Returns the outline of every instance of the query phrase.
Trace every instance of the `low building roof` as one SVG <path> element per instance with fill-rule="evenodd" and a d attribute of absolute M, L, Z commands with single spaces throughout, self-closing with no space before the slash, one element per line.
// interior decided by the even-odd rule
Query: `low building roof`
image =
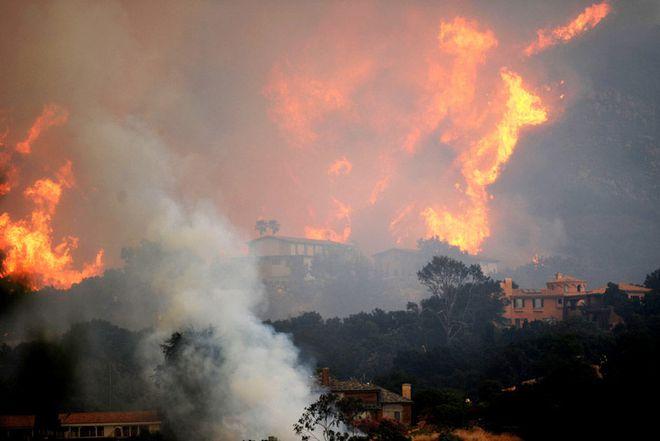
<path fill-rule="evenodd" d="M 7 429 L 30 429 L 34 427 L 35 423 L 35 415 L 0 415 L 0 428 Z"/>
<path fill-rule="evenodd" d="M 576 277 L 560 273 L 555 273 L 555 278 L 549 281 L 548 283 L 565 282 L 585 282 L 585 280 L 577 278 Z"/>
<path fill-rule="evenodd" d="M 62 425 L 91 424 L 149 423 L 153 423 L 162 421 L 156 411 L 127 411 L 125 412 L 83 412 L 63 413 L 59 415 L 59 420 Z"/>
<path fill-rule="evenodd" d="M 296 237 L 282 236 L 270 235 L 266 235 L 254 239 L 248 242 L 250 244 L 261 241 L 266 240 L 277 240 L 285 242 L 300 243 L 323 245 L 348 246 L 348 245 L 343 243 L 327 240 L 312 239 L 306 238 Z"/>
<path fill-rule="evenodd" d="M 359 381 L 355 379 L 343 380 L 339 380 L 330 376 L 328 388 L 334 391 L 340 392 L 345 391 L 378 391 L 379 387 L 375 385 L 368 383 L 364 383 Z"/>
<path fill-rule="evenodd" d="M 621 282 L 618 284 L 618 288 L 623 291 L 629 292 L 642 293 L 646 294 L 652 291 L 652 289 L 648 288 L 642 286 L 629 283 L 625 283 Z"/>
<path fill-rule="evenodd" d="M 406 398 L 401 395 L 395 393 L 384 388 L 379 387 L 381 394 L 381 402 L 385 404 L 394 403 L 412 403 L 412 400 Z"/>
<path fill-rule="evenodd" d="M 379 393 L 379 403 L 385 404 L 398 403 L 412 403 L 412 400 L 405 398 L 402 396 L 384 388 L 374 384 L 361 382 L 355 379 L 343 380 L 338 380 L 331 377 L 329 386 L 327 387 L 333 392 L 350 392 L 354 391 L 375 392 Z"/>

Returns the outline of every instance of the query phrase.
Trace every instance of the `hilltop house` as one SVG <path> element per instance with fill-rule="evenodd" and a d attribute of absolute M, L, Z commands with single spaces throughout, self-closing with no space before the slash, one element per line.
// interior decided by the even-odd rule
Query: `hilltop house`
<path fill-rule="evenodd" d="M 349 380 L 339 380 L 331 377 L 328 368 L 322 368 L 320 378 L 320 385 L 331 392 L 343 397 L 357 399 L 363 403 L 365 410 L 366 416 L 374 420 L 378 420 L 387 418 L 398 421 L 407 426 L 412 425 L 412 407 L 413 403 L 411 395 L 412 391 L 410 384 L 406 383 L 402 384 L 402 390 L 400 395 L 374 384 L 361 382 L 353 379 Z"/>
<path fill-rule="evenodd" d="M 289 281 L 292 276 L 297 275 L 309 278 L 312 260 L 316 257 L 328 255 L 332 253 L 345 252 L 353 248 L 349 245 L 331 241 L 269 235 L 257 238 L 248 243 L 249 255 L 258 257 L 258 268 L 261 279 L 270 284 L 283 284 Z"/>

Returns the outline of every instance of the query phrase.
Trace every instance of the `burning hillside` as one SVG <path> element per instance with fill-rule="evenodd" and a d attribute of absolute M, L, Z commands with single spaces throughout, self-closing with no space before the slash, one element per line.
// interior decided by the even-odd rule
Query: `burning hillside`
<path fill-rule="evenodd" d="M 404 30 L 416 38 L 394 44 L 407 45 L 402 56 L 392 58 L 386 43 L 350 40 L 353 28 L 344 29 L 344 35 L 336 35 L 330 26 L 321 29 L 333 37 L 319 36 L 306 43 L 301 51 L 274 67 L 265 94 L 271 102 L 271 116 L 294 150 L 291 156 L 294 170 L 306 167 L 303 163 L 297 165 L 296 158 L 316 157 L 318 166 L 328 169 L 327 192 L 316 195 L 307 208 L 309 215 L 304 231 L 307 237 L 346 241 L 352 237 L 351 213 L 364 213 L 377 207 L 388 216 L 389 230 L 394 243 L 410 246 L 420 236 L 434 236 L 475 255 L 491 235 L 490 195 L 488 188 L 496 181 L 515 150 L 521 135 L 530 127 L 546 123 L 564 98 L 563 80 L 547 84 L 536 82 L 523 57 L 512 48 L 502 48 L 495 33 L 483 23 L 462 16 L 441 20 L 433 40 L 429 31 L 420 36 L 414 27 L 423 25 L 414 15 Z M 558 43 L 566 43 L 597 25 L 612 10 L 608 3 L 599 3 L 588 8 L 568 24 L 555 29 L 538 31 L 538 40 L 523 51 L 527 57 Z M 448 152 L 448 163 L 428 167 L 424 175 L 407 176 L 412 164 L 417 163 L 424 149 L 442 149 Z M 296 172 L 292 179 L 302 181 Z"/>
<path fill-rule="evenodd" d="M 32 210 L 23 219 L 12 219 L 12 213 L 6 212 L 0 213 L 0 247 L 4 253 L 4 259 L 2 263 L 2 276 L 10 275 L 26 280 L 29 286 L 35 290 L 49 285 L 58 288 L 68 288 L 86 278 L 101 274 L 103 267 L 103 249 L 99 250 L 94 261 L 83 265 L 82 270 L 75 269 L 72 252 L 78 245 L 78 238 L 73 236 L 62 238 L 57 242 L 53 237 L 52 220 L 64 191 L 73 187 L 75 182 L 71 161 L 65 160 L 53 177 L 43 178 L 25 186 L 22 193 L 26 203 L 32 205 Z M 68 118 L 68 111 L 56 105 L 50 104 L 44 107 L 43 112 L 32 125 L 26 137 L 14 147 L 3 145 L 1 165 L 4 173 L 3 196 L 15 190 L 20 182 L 20 171 L 15 156 L 26 156 L 32 154 L 42 132 L 47 129 L 65 124 Z"/>

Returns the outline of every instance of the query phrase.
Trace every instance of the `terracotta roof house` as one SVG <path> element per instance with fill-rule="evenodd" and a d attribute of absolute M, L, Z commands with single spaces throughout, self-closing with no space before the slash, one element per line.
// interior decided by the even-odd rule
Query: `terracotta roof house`
<path fill-rule="evenodd" d="M 96 438 L 101 437 L 124 438 L 135 437 L 141 434 L 159 432 L 161 425 L 161 419 L 156 411 L 129 411 L 125 412 L 85 412 L 63 413 L 59 415 L 61 438 Z"/>
<path fill-rule="evenodd" d="M 361 382 L 355 379 L 341 380 L 331 377 L 328 368 L 322 368 L 320 378 L 320 385 L 330 391 L 342 397 L 357 399 L 362 402 L 369 417 L 376 420 L 388 418 L 398 421 L 409 427 L 412 423 L 412 407 L 413 403 L 411 395 L 412 390 L 410 384 L 406 383 L 402 384 L 402 390 L 400 395 L 374 384 Z"/>
<path fill-rule="evenodd" d="M 35 415 L 0 415 L 0 439 L 31 439 L 35 433 Z"/>
<path fill-rule="evenodd" d="M 160 431 L 161 419 L 156 411 L 127 411 L 125 412 L 84 412 L 62 413 L 58 417 L 60 426 L 56 434 L 57 439 L 121 438 L 133 438 L 145 433 L 154 433 Z M 0 415 L 0 439 L 32 440 L 37 435 L 35 427 L 35 415 Z"/>

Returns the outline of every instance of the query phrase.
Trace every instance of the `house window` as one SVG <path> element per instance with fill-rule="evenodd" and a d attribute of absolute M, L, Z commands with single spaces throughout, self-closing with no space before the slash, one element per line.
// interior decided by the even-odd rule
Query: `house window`
<path fill-rule="evenodd" d="M 131 426 L 131 435 L 132 437 L 136 437 L 138 434 L 138 426 Z"/>
<path fill-rule="evenodd" d="M 95 427 L 84 426 L 80 428 L 80 437 L 95 437 L 96 435 Z"/>
<path fill-rule="evenodd" d="M 543 307 L 543 299 L 541 298 L 534 298 L 533 301 L 533 308 L 536 309 L 542 309 Z"/>
<path fill-rule="evenodd" d="M 79 435 L 79 428 L 77 427 L 71 427 L 70 429 L 70 433 L 72 438 L 80 436 Z"/>
<path fill-rule="evenodd" d="M 97 432 L 97 437 L 103 437 L 104 435 L 104 427 L 102 426 L 97 426 L 96 430 Z"/>
<path fill-rule="evenodd" d="M 567 293 L 568 291 L 568 285 L 563 285 L 563 289 L 564 293 Z"/>
<path fill-rule="evenodd" d="M 394 413 L 394 419 L 397 421 L 401 421 L 401 413 L 402 412 L 396 411 Z"/>
<path fill-rule="evenodd" d="M 577 285 L 577 291 L 580 292 L 582 291 L 582 285 Z"/>
<path fill-rule="evenodd" d="M 514 308 L 519 309 L 524 308 L 524 299 L 522 298 L 514 298 Z"/>
<path fill-rule="evenodd" d="M 149 433 L 149 429 L 147 425 L 140 425 L 139 428 L 139 433 L 142 434 L 147 434 Z"/>
<path fill-rule="evenodd" d="M 563 304 L 563 299 L 561 298 L 557 298 L 556 302 L 558 306 L 564 305 Z"/>
<path fill-rule="evenodd" d="M 520 328 L 521 326 L 521 320 L 517 318 L 515 320 L 515 326 L 516 328 Z"/>
<path fill-rule="evenodd" d="M 122 429 L 123 437 L 129 437 L 130 435 L 130 430 L 129 426 L 122 426 Z"/>

